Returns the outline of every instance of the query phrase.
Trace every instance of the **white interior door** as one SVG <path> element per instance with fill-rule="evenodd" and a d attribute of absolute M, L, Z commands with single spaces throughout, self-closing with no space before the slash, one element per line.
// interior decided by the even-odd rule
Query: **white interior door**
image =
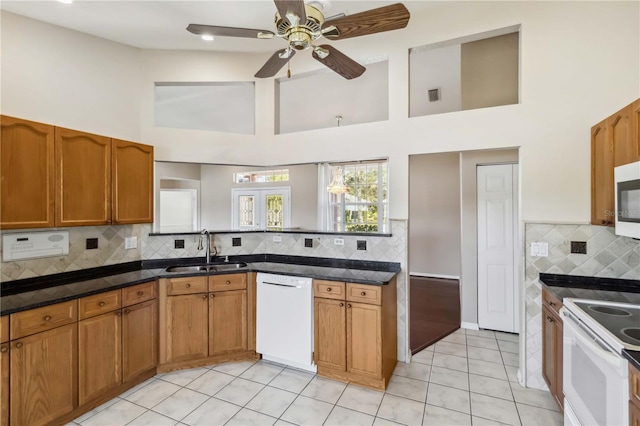
<path fill-rule="evenodd" d="M 517 213 L 517 165 L 509 164 L 478 166 L 477 170 L 478 270 L 478 324 L 480 328 L 512 332 L 518 332 L 517 302 L 518 298 L 515 260 Z"/>
<path fill-rule="evenodd" d="M 273 188 L 250 189 L 244 190 L 232 189 L 232 221 L 233 229 L 245 230 L 258 229 L 273 229 L 286 228 L 290 227 L 290 187 Z"/>

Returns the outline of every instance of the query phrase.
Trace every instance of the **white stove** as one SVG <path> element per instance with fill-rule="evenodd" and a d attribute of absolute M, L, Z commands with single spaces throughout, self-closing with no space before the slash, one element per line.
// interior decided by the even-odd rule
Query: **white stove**
<path fill-rule="evenodd" d="M 565 398 L 565 425 L 628 425 L 629 420 L 628 401 L 629 397 L 628 372 L 628 363 L 621 353 L 623 349 L 640 351 L 640 306 L 632 304 L 565 298 L 561 312 L 563 319 L 563 390 Z"/>

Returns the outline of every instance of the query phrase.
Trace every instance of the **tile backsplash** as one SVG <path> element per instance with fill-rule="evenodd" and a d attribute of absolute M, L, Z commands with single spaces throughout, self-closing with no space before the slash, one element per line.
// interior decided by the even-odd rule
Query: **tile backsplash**
<path fill-rule="evenodd" d="M 525 224 L 525 280 L 524 284 L 525 300 L 525 310 L 526 386 L 545 389 L 546 385 L 542 377 L 542 329 L 541 286 L 538 281 L 539 273 L 546 273 L 633 279 L 640 280 L 640 242 L 630 238 L 616 236 L 613 228 L 600 226 L 562 224 Z M 548 257 L 531 257 L 531 242 L 548 242 Z M 587 243 L 587 254 L 571 254 L 571 241 L 582 241 Z"/>

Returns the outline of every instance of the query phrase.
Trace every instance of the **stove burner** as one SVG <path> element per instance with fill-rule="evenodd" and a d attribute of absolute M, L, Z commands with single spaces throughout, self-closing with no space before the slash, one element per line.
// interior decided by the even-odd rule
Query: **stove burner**
<path fill-rule="evenodd" d="M 627 327 L 629 328 L 624 328 L 622 331 L 623 334 L 630 338 L 640 342 L 640 328 L 636 327 Z"/>
<path fill-rule="evenodd" d="M 622 309 L 599 305 L 591 305 L 593 306 L 589 306 L 589 309 L 596 312 L 603 314 L 618 316 L 632 316 L 631 312 Z"/>

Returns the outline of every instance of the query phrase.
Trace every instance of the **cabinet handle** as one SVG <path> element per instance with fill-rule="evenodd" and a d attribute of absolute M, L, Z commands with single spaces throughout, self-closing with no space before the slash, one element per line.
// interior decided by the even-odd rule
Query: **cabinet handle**
<path fill-rule="evenodd" d="M 190 283 L 186 283 L 185 287 L 188 288 L 192 287 L 191 286 L 191 284 Z"/>
<path fill-rule="evenodd" d="M 103 307 L 107 304 L 103 301 L 101 301 L 100 303 L 99 301 L 99 306 L 102 307 Z"/>
<path fill-rule="evenodd" d="M 231 281 L 230 280 L 226 280 L 225 284 L 228 285 L 232 284 L 231 283 Z"/>
<path fill-rule="evenodd" d="M 0 352 L 2 353 L 6 353 L 8 351 L 8 347 L 7 346 L 4 346 L 0 347 Z"/>
<path fill-rule="evenodd" d="M 44 318 L 44 321 L 51 321 L 52 317 L 50 315 L 46 315 Z"/>
<path fill-rule="evenodd" d="M 212 292 L 209 297 L 212 298 L 216 297 L 215 296 L 214 292 L 213 294 Z"/>
<path fill-rule="evenodd" d="M 23 345 L 23 343 L 22 342 L 18 342 L 17 344 L 16 342 L 16 348 L 18 348 L 18 349 L 22 347 Z"/>
<path fill-rule="evenodd" d="M 366 292 L 362 291 L 361 294 L 361 296 L 366 296 Z"/>
<path fill-rule="evenodd" d="M 347 307 L 350 308 L 353 306 L 351 304 L 347 304 Z"/>
<path fill-rule="evenodd" d="M 550 300 L 549 304 L 552 306 L 556 306 L 556 303 L 555 302 L 551 302 Z"/>
<path fill-rule="evenodd" d="M 115 316 L 119 316 L 118 317 L 122 315 L 122 313 L 119 309 L 118 311 L 115 311 Z"/>
<path fill-rule="evenodd" d="M 342 307 L 344 306 L 344 303 L 340 303 L 339 306 Z"/>
<path fill-rule="evenodd" d="M 137 294 L 138 296 L 142 296 L 144 295 L 144 291 L 138 291 Z"/>
<path fill-rule="evenodd" d="M 131 312 L 130 309 L 126 309 L 124 312 L 125 314 L 129 314 Z"/>
<path fill-rule="evenodd" d="M 552 323 L 554 322 L 554 319 L 549 316 L 547 316 L 547 320 Z"/>
<path fill-rule="evenodd" d="M 331 286 L 330 288 L 329 286 L 326 290 L 327 292 L 331 292 L 332 290 Z"/>
<path fill-rule="evenodd" d="M 207 299 L 208 297 L 206 294 L 202 296 L 203 299 Z"/>

